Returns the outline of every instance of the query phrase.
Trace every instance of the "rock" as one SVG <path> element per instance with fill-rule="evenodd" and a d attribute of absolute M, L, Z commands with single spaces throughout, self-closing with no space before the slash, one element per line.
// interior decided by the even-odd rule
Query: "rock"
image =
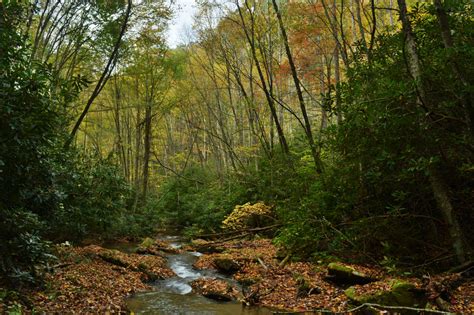
<path fill-rule="evenodd" d="M 121 267 L 125 267 L 125 268 L 129 267 L 129 263 L 127 263 L 123 258 L 122 260 L 121 253 L 117 250 L 105 250 L 105 249 L 98 253 L 98 257 L 99 257 L 105 261 L 114 265 Z"/>
<path fill-rule="evenodd" d="M 311 281 L 304 276 L 302 275 L 297 275 L 295 280 L 297 285 L 297 297 L 299 298 L 308 297 L 309 295 L 322 293 L 322 289 L 319 287 L 311 283 Z"/>
<path fill-rule="evenodd" d="M 146 237 L 142 242 L 139 247 L 140 248 L 146 249 L 149 248 L 155 244 L 155 240 L 152 239 L 148 237 Z"/>
<path fill-rule="evenodd" d="M 221 255 L 215 258 L 214 258 L 213 262 L 217 269 L 222 272 L 228 274 L 233 273 L 239 270 L 240 269 L 240 265 L 228 255 Z"/>
<path fill-rule="evenodd" d="M 137 254 L 153 255 L 160 256 L 164 257 L 164 253 L 168 253 L 175 254 L 179 252 L 179 250 L 175 248 L 169 247 L 171 246 L 167 243 L 163 241 L 157 240 L 150 238 L 146 237 L 142 242 L 136 251 Z"/>
<path fill-rule="evenodd" d="M 199 279 L 191 282 L 191 286 L 194 291 L 208 298 L 220 301 L 229 301 L 236 300 L 240 292 L 232 285 L 224 280 L 216 279 Z"/>
<path fill-rule="evenodd" d="M 414 284 L 401 280 L 391 280 L 388 287 L 369 292 L 360 293 L 356 285 L 345 290 L 345 294 L 349 299 L 357 304 L 371 303 L 390 306 L 403 306 L 420 307 L 427 303 L 424 295 Z"/>
<path fill-rule="evenodd" d="M 328 275 L 327 279 L 335 283 L 340 284 L 347 284 L 351 285 L 358 284 L 365 284 L 377 281 L 377 279 L 368 275 L 363 272 L 357 270 L 353 267 L 349 266 L 339 263 L 330 263 L 328 266 Z"/>
<path fill-rule="evenodd" d="M 207 254 L 218 253 L 222 253 L 225 249 L 221 246 L 212 242 L 209 242 L 205 240 L 201 239 L 196 239 L 191 242 L 191 246 L 195 251 Z"/>

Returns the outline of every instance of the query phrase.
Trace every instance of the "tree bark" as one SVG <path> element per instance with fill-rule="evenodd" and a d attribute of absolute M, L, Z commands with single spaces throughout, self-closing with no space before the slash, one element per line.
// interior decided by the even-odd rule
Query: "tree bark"
<path fill-rule="evenodd" d="M 107 82 L 115 66 L 118 56 L 119 49 L 128 24 L 128 21 L 130 16 L 132 4 L 132 0 L 127 0 L 127 7 L 121 29 L 120 33 L 116 41 L 112 52 L 99 80 L 96 85 L 93 92 L 89 98 L 81 114 L 75 124 L 68 138 L 65 143 L 64 147 L 68 148 L 73 140 L 81 124 L 88 112 L 91 106 L 95 99 L 100 93 Z"/>
<path fill-rule="evenodd" d="M 311 151 L 317 173 L 322 173 L 322 164 L 318 148 L 316 146 L 312 132 L 311 125 L 307 112 L 305 102 L 296 68 L 289 44 L 288 38 L 285 27 L 283 21 L 281 13 L 277 4 L 276 0 L 272 0 L 273 7 L 277 16 L 279 26 L 282 36 L 286 54 L 290 67 L 293 80 L 296 90 L 301 112 L 303 116 L 306 137 L 308 141 Z"/>
<path fill-rule="evenodd" d="M 453 206 L 449 197 L 449 191 L 448 186 L 445 182 L 443 177 L 439 172 L 436 166 L 432 165 L 428 171 L 428 177 L 434 197 L 437 203 L 439 209 L 443 215 L 448 228 L 454 253 L 461 264 L 465 261 L 465 253 L 462 234 L 460 227 L 455 215 Z M 426 92 L 423 81 L 419 57 L 416 43 L 412 29 L 411 23 L 409 19 L 405 0 L 398 0 L 400 19 L 402 23 L 403 32 L 405 36 L 405 41 L 407 60 L 409 71 L 415 82 L 418 91 L 417 98 L 417 104 L 420 106 L 426 106 Z"/>
<path fill-rule="evenodd" d="M 152 107 L 150 103 L 148 103 L 145 110 L 145 114 L 144 145 L 143 168 L 142 196 L 142 200 L 145 201 L 147 197 L 148 190 L 149 174 L 149 165 L 151 150 L 151 133 L 152 111 Z"/>
<path fill-rule="evenodd" d="M 281 147 L 285 155 L 288 156 L 290 155 L 289 147 L 283 130 L 280 124 L 275 106 L 274 101 L 268 89 L 267 85 L 260 63 L 258 59 L 255 45 L 254 34 L 254 23 L 252 15 L 251 27 L 252 27 L 250 35 L 245 22 L 242 10 L 239 4 L 237 2 L 237 7 L 238 11 L 242 24 L 243 29 L 251 49 L 253 59 L 257 68 L 257 71 L 262 85 L 262 89 L 264 93 L 274 122 L 276 127 Z"/>

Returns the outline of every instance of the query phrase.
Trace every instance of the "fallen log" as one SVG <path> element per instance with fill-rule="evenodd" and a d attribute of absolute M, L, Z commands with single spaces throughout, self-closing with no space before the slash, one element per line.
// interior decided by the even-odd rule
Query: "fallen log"
<path fill-rule="evenodd" d="M 209 238 L 216 238 L 225 236 L 230 235 L 242 233 L 251 233 L 264 231 L 268 230 L 282 226 L 282 224 L 276 224 L 268 226 L 255 228 L 248 229 L 244 229 L 232 231 L 228 231 L 219 233 L 204 234 L 196 236 L 196 238 L 200 238 L 204 239 Z"/>

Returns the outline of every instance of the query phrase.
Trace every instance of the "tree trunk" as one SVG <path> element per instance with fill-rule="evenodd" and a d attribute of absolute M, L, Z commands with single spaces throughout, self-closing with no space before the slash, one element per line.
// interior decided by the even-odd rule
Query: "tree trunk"
<path fill-rule="evenodd" d="M 243 29 L 251 49 L 253 59 L 255 63 L 260 80 L 262 85 L 262 89 L 264 93 L 274 122 L 276 127 L 279 139 L 280 144 L 285 155 L 288 156 L 290 155 L 289 147 L 283 130 L 280 124 L 274 101 L 268 89 L 267 85 L 260 63 L 258 59 L 255 45 L 254 34 L 254 23 L 253 16 L 251 16 L 251 34 L 249 34 L 245 21 L 242 10 L 239 4 L 237 2 L 237 7 L 238 11 L 242 24 Z M 250 9 L 250 14 L 253 14 Z"/>
<path fill-rule="evenodd" d="M 145 118 L 144 141 L 144 148 L 143 165 L 142 200 L 145 201 L 147 197 L 149 177 L 149 164 L 151 149 L 151 132 L 152 112 L 152 108 L 151 104 L 147 104 L 145 112 Z"/>
<path fill-rule="evenodd" d="M 65 148 L 69 147 L 77 132 L 81 124 L 88 112 L 95 98 L 99 95 L 103 88 L 106 84 L 115 65 L 118 57 L 118 52 L 124 35 L 127 27 L 131 11 L 132 4 L 132 0 L 128 0 L 127 8 L 125 13 L 124 20 L 122 24 L 120 33 L 116 41 L 111 54 L 105 68 L 104 69 L 100 78 L 99 79 L 80 116 L 76 122 L 69 136 L 66 141 L 64 146 Z"/>
<path fill-rule="evenodd" d="M 434 197 L 448 227 L 454 253 L 456 254 L 457 260 L 462 264 L 465 260 L 465 252 L 462 239 L 462 233 L 458 222 L 455 215 L 453 206 L 449 197 L 448 186 L 439 172 L 436 166 L 431 166 L 429 170 L 428 178 L 430 182 Z M 420 62 L 416 44 L 408 14 L 405 0 L 398 0 L 400 19 L 402 23 L 403 31 L 405 38 L 407 61 L 410 73 L 414 80 L 418 90 L 417 99 L 418 106 L 426 106 L 426 92 L 421 72 Z"/>
<path fill-rule="evenodd" d="M 457 220 L 455 217 L 454 210 L 451 201 L 449 197 L 449 193 L 448 189 L 441 176 L 434 167 L 430 172 L 429 179 L 433 192 L 435 198 L 439 208 L 442 210 L 445 221 L 447 224 L 452 241 L 452 246 L 458 260 L 461 263 L 465 262 L 466 258 L 464 249 L 463 245 L 461 229 Z"/>
<path fill-rule="evenodd" d="M 318 148 L 316 146 L 312 132 L 311 126 L 307 112 L 305 103 L 299 79 L 296 68 L 291 51 L 289 45 L 288 38 L 281 14 L 278 7 L 276 0 L 272 0 L 273 7 L 277 16 L 278 22 L 284 45 L 286 54 L 290 67 L 292 76 L 296 90 L 301 112 L 303 116 L 306 137 L 308 141 L 311 151 L 317 173 L 322 173 L 322 164 Z"/>

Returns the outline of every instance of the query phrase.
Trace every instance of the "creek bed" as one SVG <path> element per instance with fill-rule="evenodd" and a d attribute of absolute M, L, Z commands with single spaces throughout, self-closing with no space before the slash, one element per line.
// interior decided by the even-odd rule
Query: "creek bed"
<path fill-rule="evenodd" d="M 193 293 L 190 282 L 200 278 L 215 278 L 233 282 L 233 280 L 215 271 L 209 270 L 197 270 L 193 268 L 193 264 L 201 254 L 197 252 L 184 252 L 179 254 L 170 254 L 167 258 L 169 267 L 175 272 L 176 276 L 168 279 L 157 281 L 153 283 L 153 291 L 138 293 L 127 299 L 127 306 L 129 310 L 136 314 L 175 314 L 232 315 L 236 314 L 249 315 L 269 315 L 273 313 L 270 309 L 261 307 L 244 307 L 241 303 L 236 301 L 226 302 L 221 302 L 206 298 L 200 295 Z M 177 248 L 181 246 L 178 238 L 169 236 L 164 238 L 165 240 L 172 241 L 171 246 Z"/>

